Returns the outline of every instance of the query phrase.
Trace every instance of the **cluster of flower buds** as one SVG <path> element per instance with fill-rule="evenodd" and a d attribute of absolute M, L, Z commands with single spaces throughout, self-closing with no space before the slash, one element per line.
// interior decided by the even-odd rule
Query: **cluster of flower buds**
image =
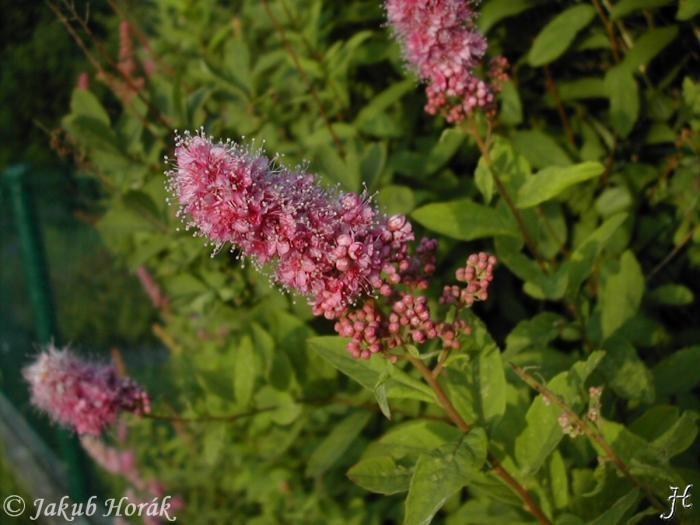
<path fill-rule="evenodd" d="M 601 399 L 603 391 L 603 386 L 597 387 L 593 386 L 589 388 L 589 406 L 586 417 L 592 422 L 595 423 L 600 419 L 601 413 Z"/>
<path fill-rule="evenodd" d="M 427 85 L 426 90 L 428 101 L 424 109 L 431 114 L 443 114 L 449 122 L 461 122 L 477 109 L 482 109 L 492 113 L 495 103 L 495 97 L 506 79 L 507 61 L 500 57 L 493 62 L 489 71 L 490 82 L 486 82 L 475 75 L 474 70 L 481 64 L 487 48 L 486 38 L 475 27 L 476 14 L 471 0 L 386 0 L 386 7 L 389 21 L 402 47 L 407 61 Z"/>
<path fill-rule="evenodd" d="M 494 277 L 494 272 L 497 262 L 496 257 L 485 252 L 469 255 L 466 266 L 459 268 L 456 272 L 456 279 L 460 282 L 466 283 L 467 287 L 461 287 L 457 285 L 445 286 L 441 299 L 441 303 L 446 304 L 457 304 L 471 307 L 475 301 L 485 301 L 488 297 L 488 289 Z"/>
<path fill-rule="evenodd" d="M 570 416 L 568 412 L 562 412 L 558 419 L 558 423 L 562 429 L 564 433 L 572 438 L 576 438 L 582 434 L 582 430 L 576 421 Z"/>
<path fill-rule="evenodd" d="M 148 394 L 143 390 L 130 378 L 120 377 L 114 366 L 90 363 L 80 359 L 67 349 L 60 350 L 51 345 L 45 351 L 41 352 L 35 362 L 24 369 L 23 373 L 30 386 L 32 403 L 58 423 L 72 428 L 79 434 L 99 435 L 108 426 L 114 423 L 121 412 L 128 412 L 142 414 L 150 412 L 150 400 Z"/>
<path fill-rule="evenodd" d="M 471 329 L 466 322 L 458 317 L 452 322 L 437 321 L 432 316 L 427 297 L 416 292 L 428 288 L 429 278 L 435 271 L 435 256 L 437 241 L 424 238 L 413 256 L 405 256 L 398 268 L 391 268 L 384 275 L 385 281 L 381 288 L 381 297 L 366 301 L 362 307 L 354 310 L 349 309 L 336 323 L 335 328 L 339 335 L 350 338 L 348 349 L 354 357 L 367 359 L 378 352 L 393 360 L 397 357 L 390 350 L 407 345 L 420 345 L 439 338 L 444 349 L 458 349 L 460 336 L 471 334 Z M 492 281 L 496 258 L 490 255 L 482 253 L 469 256 L 466 267 L 457 271 L 458 280 L 468 283 L 467 288 L 454 287 L 458 290 L 453 300 L 452 287 L 446 287 L 449 293 L 443 303 L 459 302 L 459 307 L 469 307 L 477 300 L 486 300 L 488 284 Z"/>

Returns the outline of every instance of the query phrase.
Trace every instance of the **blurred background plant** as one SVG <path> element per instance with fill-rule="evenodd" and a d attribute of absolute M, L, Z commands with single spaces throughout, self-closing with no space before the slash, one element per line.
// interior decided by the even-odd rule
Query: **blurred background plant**
<path fill-rule="evenodd" d="M 76 164 L 73 172 L 33 181 L 46 236 L 61 330 L 82 348 L 101 352 L 116 344 L 124 350 L 127 370 L 149 388 L 159 413 L 182 417 L 182 421 L 133 420 L 126 445 L 136 451 L 146 472 L 187 503 L 177 516 L 185 523 L 384 523 L 404 520 L 404 501 L 419 457 L 436 453 L 453 435 L 438 408 L 386 387 L 393 420 L 387 421 L 374 398 L 389 373 L 378 357 L 364 364 L 351 360 L 329 324 L 313 318 L 303 299 L 283 295 L 226 249 L 214 255 L 175 218 L 165 187 L 163 155 L 172 155 L 173 129 L 205 129 L 208 134 L 262 144 L 289 166 L 305 162 L 329 184 L 354 192 L 366 186 L 387 213 L 406 213 L 424 234 L 440 235 L 437 275 L 448 283 L 469 252 L 492 250 L 501 262 L 488 302 L 477 309 L 474 342 L 453 356 L 440 379 L 462 416 L 485 426 L 491 448 L 558 523 L 639 523 L 660 513 L 636 490 L 644 487 L 664 502 L 670 484 L 699 483 L 697 434 L 700 334 L 696 325 L 700 257 L 699 168 L 698 2 L 483 0 L 477 24 L 489 39 L 489 55 L 506 55 L 512 66 L 493 131 L 474 121 L 485 143 L 424 113 L 425 94 L 407 70 L 378 1 L 273 0 L 112 2 L 81 5 L 55 0 L 30 15 L 19 14 L 12 31 L 35 32 L 28 44 L 5 45 L 9 66 L 3 69 L 3 133 L 12 132 L 2 147 L 4 162 L 29 159 L 56 166 L 46 152 L 47 132 L 56 153 Z M 518 498 L 483 474 L 449 497 L 435 520 L 448 523 L 531 523 Z M 28 341 L 6 337 L 18 326 L 29 330 L 13 240 L 3 234 L 3 285 L 12 331 L 3 326 L 3 343 L 26 353 Z M 601 414 L 586 421 L 612 446 L 639 486 L 620 476 L 605 449 L 581 436 L 571 418 L 589 405 Z M 188 421 L 271 406 L 276 409 L 234 421 Z M 532 392 L 544 383 L 564 402 L 565 410 Z M 437 482 L 425 494 L 428 507 L 444 495 Z M 605 386 L 603 397 L 589 398 L 589 386 Z M 405 521 L 420 522 L 414 506 Z M 28 134 L 16 133 L 18 115 Z M 500 179 L 514 202 L 504 200 Z M 124 482 L 111 480 L 117 496 Z"/>

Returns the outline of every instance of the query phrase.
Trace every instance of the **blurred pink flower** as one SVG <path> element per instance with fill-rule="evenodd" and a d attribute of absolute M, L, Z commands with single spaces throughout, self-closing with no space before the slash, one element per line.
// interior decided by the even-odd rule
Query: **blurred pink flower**
<path fill-rule="evenodd" d="M 120 377 L 113 366 L 90 363 L 82 360 L 66 349 L 60 350 L 51 345 L 47 349 L 40 353 L 35 362 L 23 370 L 23 374 L 30 386 L 32 403 L 39 409 L 45 411 L 54 421 L 72 428 L 79 434 L 88 434 L 99 435 L 105 427 L 115 422 L 120 412 L 146 413 L 150 411 L 150 401 L 148 395 L 132 379 Z"/>

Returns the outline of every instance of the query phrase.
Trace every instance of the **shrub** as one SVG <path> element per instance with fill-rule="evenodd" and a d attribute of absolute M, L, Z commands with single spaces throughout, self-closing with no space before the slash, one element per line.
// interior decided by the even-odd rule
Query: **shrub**
<path fill-rule="evenodd" d="M 155 333 L 172 352 L 150 387 L 157 419 L 132 421 L 129 442 L 149 470 L 186 503 L 180 514 L 187 523 L 332 523 L 429 522 L 435 515 L 446 523 L 637 522 L 666 511 L 670 485 L 683 487 L 698 480 L 697 393 L 700 348 L 694 299 L 700 255 L 699 168 L 700 88 L 693 76 L 694 2 L 552 2 L 485 0 L 475 21 L 488 40 L 489 71 L 475 27 L 461 25 L 478 8 L 456 1 L 430 2 L 430 9 L 455 9 L 448 14 L 401 12 L 421 8 L 417 2 L 387 2 L 396 34 L 386 27 L 383 6 L 377 1 L 268 0 L 231 2 L 158 0 L 123 16 L 120 50 L 106 57 L 92 41 L 100 68 L 94 77 L 112 89 L 109 104 L 94 95 L 86 81 L 75 91 L 64 124 L 82 168 L 98 177 L 108 195 L 98 229 L 115 254 L 140 274 L 161 314 Z M 193 219 L 215 243 L 236 242 L 214 252 L 186 231 L 168 197 L 162 157 L 173 153 L 173 129 L 200 129 L 207 135 L 235 138 L 276 155 L 277 170 L 317 172 L 332 193 L 367 191 L 383 213 L 408 215 L 418 236 L 439 235 L 439 247 L 420 286 L 421 299 L 407 305 L 421 323 L 423 307 L 440 314 L 439 323 L 458 323 L 450 336 L 435 323 L 379 352 L 371 345 L 390 340 L 380 321 L 391 314 L 370 300 L 368 310 L 341 318 L 336 330 L 355 339 L 346 352 L 347 340 L 333 334 L 333 323 L 315 317 L 302 296 L 280 292 L 256 266 L 247 262 L 249 236 L 212 235 L 209 222 Z M 394 36 L 409 46 L 427 34 L 409 26 L 417 20 L 447 24 L 437 40 L 452 51 L 461 44 L 448 38 L 474 38 L 477 51 L 467 62 L 441 69 L 424 49 L 402 52 Z M 444 302 L 489 299 L 470 310 L 436 302 L 447 283 Z M 374 322 L 370 336 L 354 328 L 357 321 Z M 453 288 L 455 271 L 465 288 Z M 413 72 L 426 83 L 427 99 Z"/>

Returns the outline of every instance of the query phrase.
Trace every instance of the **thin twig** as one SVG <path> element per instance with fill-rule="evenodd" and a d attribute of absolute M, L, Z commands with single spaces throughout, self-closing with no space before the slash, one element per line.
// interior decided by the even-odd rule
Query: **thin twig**
<path fill-rule="evenodd" d="M 563 410 L 580 431 L 599 446 L 605 453 L 609 459 L 631 483 L 643 491 L 649 501 L 657 508 L 663 511 L 664 507 L 648 487 L 639 480 L 630 470 L 626 464 L 605 439 L 603 435 L 575 412 L 557 395 L 540 382 L 523 368 L 510 362 L 511 367 L 514 371 L 523 381 L 542 395 L 549 401 Z"/>
<path fill-rule="evenodd" d="M 116 62 L 94 34 L 84 19 L 78 15 L 73 4 L 67 0 L 62 1 L 71 14 L 72 18 L 76 20 L 81 28 L 94 44 L 96 49 L 103 59 L 112 69 L 116 71 L 134 94 L 138 98 L 145 104 L 148 110 L 152 112 L 161 124 L 167 128 L 173 127 L 166 117 L 152 104 L 150 100 L 143 95 L 140 87 L 135 84 L 132 78 L 121 70 Z M 70 23 L 61 12 L 59 17 L 63 16 L 64 24 L 69 27 Z M 58 8 L 55 7 L 51 9 L 57 14 Z M 101 65 L 98 70 L 103 71 Z M 49 0 L 50 5 L 53 3 Z"/>
<path fill-rule="evenodd" d="M 172 416 L 146 413 L 148 414 L 140 414 L 143 418 L 166 421 L 194 423 L 203 422 L 233 422 L 240 419 L 257 415 L 277 409 L 279 407 L 267 407 L 232 415 L 210 415 L 193 417 L 179 416 Z"/>
<path fill-rule="evenodd" d="M 613 56 L 616 62 L 619 62 L 621 58 L 619 47 L 615 34 L 613 25 L 607 15 L 603 7 L 598 0 L 593 0 L 593 3 L 604 26 L 608 34 L 611 45 Z"/>
<path fill-rule="evenodd" d="M 175 70 L 170 65 L 165 62 L 161 61 L 160 57 L 154 51 L 147 36 L 141 29 L 139 25 L 133 21 L 133 18 L 128 16 L 116 0 L 107 0 L 112 9 L 120 18 L 129 22 L 137 38 L 140 42 L 158 68 L 169 76 L 175 76 Z"/>
<path fill-rule="evenodd" d="M 691 239 L 694 234 L 695 228 L 691 228 L 676 246 L 650 271 L 646 280 L 650 280 L 680 252 Z"/>
<path fill-rule="evenodd" d="M 471 425 L 464 420 L 451 402 L 437 379 L 426 365 L 419 359 L 407 353 L 406 357 L 417 369 L 435 393 L 442 407 L 457 427 L 467 434 L 471 429 Z M 499 477 L 517 493 L 523 501 L 532 515 L 543 525 L 551 525 L 550 521 L 540 508 L 533 498 L 523 486 L 503 467 L 498 459 L 489 453 L 488 460 L 493 472 Z"/>
<path fill-rule="evenodd" d="M 490 155 L 488 146 L 479 133 L 473 118 L 469 123 L 471 125 L 466 130 L 475 140 L 480 150 L 485 163 L 490 171 L 499 193 L 506 203 L 515 219 L 522 234 L 525 242 L 530 252 L 535 258 L 542 269 L 546 269 L 546 264 L 538 249 L 536 244 L 526 225 L 524 218 L 519 210 L 516 206 L 505 185 L 493 168 L 493 164 Z"/>
<path fill-rule="evenodd" d="M 547 88 L 554 100 L 556 107 L 567 137 L 567 139 L 572 146 L 576 147 L 575 137 L 567 114 L 561 99 L 558 88 L 550 70 L 549 66 L 545 65 L 544 69 Z"/>
<path fill-rule="evenodd" d="M 59 8 L 54 3 L 49 0 L 46 1 L 49 7 L 66 29 L 69 34 L 98 73 L 103 75 L 106 77 L 108 75 L 101 63 L 91 52 L 81 37 Z M 146 117 L 134 110 L 131 106 L 128 106 L 141 122 L 148 128 L 151 124 Z M 148 102 L 146 107 L 149 107 Z"/>
<path fill-rule="evenodd" d="M 275 17 L 269 5 L 268 0 L 262 0 L 263 5 L 272 23 L 279 35 L 283 45 L 294 63 L 296 68 L 315 102 L 318 106 L 319 112 L 331 136 L 337 147 L 341 157 L 345 156 L 344 148 L 340 139 L 333 128 L 317 92 L 310 79 L 306 73 L 296 53 L 286 37 L 286 33 L 284 28 Z"/>

